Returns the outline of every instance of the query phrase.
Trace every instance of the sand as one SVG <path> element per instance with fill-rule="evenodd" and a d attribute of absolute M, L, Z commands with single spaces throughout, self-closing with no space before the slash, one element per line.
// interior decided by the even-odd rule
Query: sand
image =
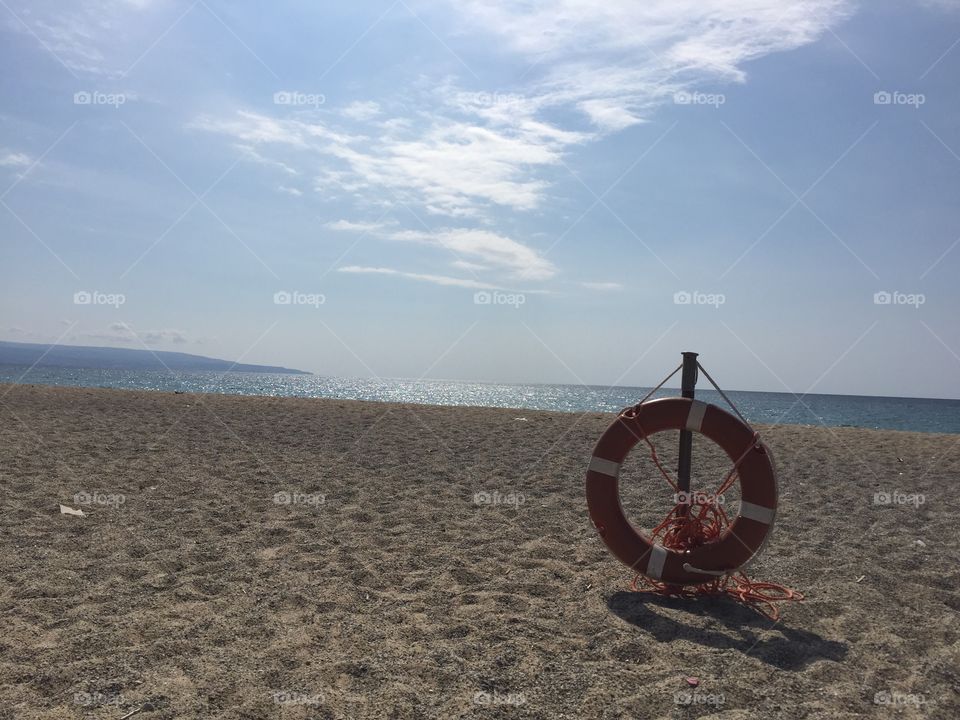
<path fill-rule="evenodd" d="M 960 436 L 794 426 L 759 428 L 778 458 L 782 508 L 770 543 L 752 575 L 789 585 L 807 594 L 805 603 L 786 606 L 777 624 L 727 599 L 678 600 L 628 592 L 630 573 L 608 553 L 587 519 L 583 488 L 586 460 L 612 416 L 368 403 L 0 385 L 0 718 L 118 718 L 141 708 L 135 718 L 781 718 L 960 718 L 960 532 Z M 624 504 L 639 524 L 650 526 L 671 496 L 647 457 L 636 450 L 624 478 Z M 696 478 L 719 477 L 723 462 L 698 441 Z M 664 434 L 658 443 L 668 461 L 677 438 Z M 85 517 L 60 514 L 59 504 L 84 510 Z"/>

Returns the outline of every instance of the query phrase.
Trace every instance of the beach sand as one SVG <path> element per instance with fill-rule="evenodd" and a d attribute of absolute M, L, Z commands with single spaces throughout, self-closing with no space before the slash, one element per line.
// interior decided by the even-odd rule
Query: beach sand
<path fill-rule="evenodd" d="M 0 385 L 0 718 L 119 718 L 142 707 L 135 720 L 162 718 L 766 718 L 960 718 L 960 446 L 960 436 L 801 426 L 759 427 L 777 459 L 782 503 L 772 539 L 751 575 L 802 590 L 808 600 L 786 605 L 777 624 L 728 599 L 679 600 L 629 592 L 630 572 L 608 553 L 587 518 L 583 479 L 591 448 L 613 416 L 488 409 Z M 670 491 L 638 447 L 624 477 L 624 505 L 648 528 L 669 506 Z M 723 459 L 696 443 L 697 478 L 721 478 Z M 675 462 L 675 434 L 658 443 L 665 461 Z M 84 509 L 85 517 L 60 514 L 58 504 Z M 875 493 L 896 493 L 895 502 L 876 504 Z"/>

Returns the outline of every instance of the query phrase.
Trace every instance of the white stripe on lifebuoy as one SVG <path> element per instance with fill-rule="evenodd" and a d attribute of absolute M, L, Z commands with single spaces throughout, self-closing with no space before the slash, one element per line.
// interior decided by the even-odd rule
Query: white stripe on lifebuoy
<path fill-rule="evenodd" d="M 691 403 L 690 410 L 686 422 L 685 429 L 691 431 L 700 432 L 705 412 L 708 404 L 694 399 Z"/>
<path fill-rule="evenodd" d="M 768 525 L 772 523 L 775 515 L 775 509 L 765 507 L 748 502 L 742 501 L 741 504 L 739 514 L 742 517 L 760 522 Z"/>
<path fill-rule="evenodd" d="M 656 580 L 660 579 L 667 556 L 667 550 L 662 546 L 658 544 L 654 544 L 651 548 L 651 552 L 649 558 L 646 570 L 644 574 L 648 577 Z"/>
<path fill-rule="evenodd" d="M 589 470 L 601 474 L 616 478 L 619 476 L 620 464 L 597 456 L 592 456 L 589 466 Z"/>

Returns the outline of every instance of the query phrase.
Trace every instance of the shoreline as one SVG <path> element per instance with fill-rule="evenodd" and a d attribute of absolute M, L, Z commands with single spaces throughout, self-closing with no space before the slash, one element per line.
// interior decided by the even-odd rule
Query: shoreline
<path fill-rule="evenodd" d="M 618 412 L 559 410 L 551 410 L 517 407 L 423 403 L 349 398 L 233 393 L 182 391 L 173 391 L 162 389 L 119 388 L 98 386 L 64 385 L 48 383 L 12 383 L 0 382 L 0 398 L 11 388 L 21 387 L 32 388 L 47 388 L 55 390 L 80 390 L 127 393 L 146 393 L 173 397 L 185 396 L 247 398 L 270 400 L 310 401 L 371 404 L 377 406 L 388 406 L 480 411 L 484 410 L 569 416 L 601 416 L 613 419 Z M 902 433 L 960 439 L 960 432 L 909 430 L 851 425 L 829 425 L 822 423 L 781 423 L 776 425 L 762 422 L 751 422 L 751 426 L 758 428 L 790 427 L 836 431 L 862 430 L 885 433 Z M 937 401 L 931 398 L 920 398 L 920 400 Z M 838 397 L 865 397 L 861 396 L 833 396 Z M 730 411 L 724 404 L 720 404 L 724 409 Z"/>

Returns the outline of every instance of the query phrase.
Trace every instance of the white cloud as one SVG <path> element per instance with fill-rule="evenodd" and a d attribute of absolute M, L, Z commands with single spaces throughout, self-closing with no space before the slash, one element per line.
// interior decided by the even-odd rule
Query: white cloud
<path fill-rule="evenodd" d="M 381 110 L 380 106 L 377 102 L 369 101 L 356 101 L 345 107 L 340 113 L 345 116 L 354 120 L 363 121 L 370 120 L 379 115 Z"/>
<path fill-rule="evenodd" d="M 529 280 L 545 280 L 554 276 L 557 271 L 554 265 L 535 249 L 513 239 L 487 230 L 464 228 L 446 228 L 433 231 L 401 230 L 389 230 L 383 223 L 368 223 L 341 220 L 325 225 L 331 229 L 372 233 L 385 239 L 426 244 L 445 249 L 455 255 L 454 266 L 471 272 L 491 268 L 499 269 L 508 273 L 510 277 Z"/>
<path fill-rule="evenodd" d="M 282 193 L 291 195 L 297 197 L 304 195 L 302 191 L 296 188 L 281 185 L 277 187 L 277 191 Z"/>
<path fill-rule="evenodd" d="M 246 144 L 237 146 L 247 151 L 257 144 L 271 144 L 290 145 L 300 148 L 307 147 L 302 131 L 302 122 L 278 120 L 258 113 L 241 110 L 233 118 L 213 118 L 209 116 L 200 116 L 187 127 L 226 134 Z"/>
<path fill-rule="evenodd" d="M 341 110 L 307 114 L 274 107 L 277 117 L 244 110 L 222 118 L 200 117 L 191 126 L 226 135 L 260 156 L 310 176 L 325 199 L 346 198 L 366 210 L 402 206 L 449 218 L 468 219 L 491 227 L 499 213 L 533 211 L 546 206 L 554 174 L 566 175 L 565 158 L 574 148 L 642 122 L 679 90 L 704 88 L 716 83 L 745 81 L 744 63 L 770 53 L 790 50 L 814 41 L 850 13 L 851 0 L 615 0 L 599 5 L 593 0 L 530 0 L 520 3 L 481 0 L 452 4 L 463 34 L 487 36 L 496 52 L 518 62 L 529 70 L 521 86 L 494 91 L 466 92 L 454 78 L 421 82 L 403 90 L 403 103 L 353 102 Z M 395 239 L 429 243 L 453 251 L 461 269 L 477 272 L 482 266 L 505 272 L 511 277 L 542 280 L 556 276 L 557 269 L 536 250 L 494 231 L 459 228 L 432 232 L 402 231 L 391 233 L 360 223 L 342 221 L 331 229 L 381 232 Z M 419 7 L 445 6 L 439 17 L 450 17 L 448 0 L 418 0 Z M 410 107 L 402 116 L 384 117 L 384 107 Z M 570 121 L 570 110 L 582 117 L 581 121 Z"/>
<path fill-rule="evenodd" d="M 369 205 L 416 204 L 430 214 L 486 219 L 494 208 L 525 212 L 542 207 L 555 170 L 562 172 L 563 157 L 573 147 L 641 122 L 679 90 L 744 79 L 743 63 L 768 53 L 789 50 L 813 41 L 849 13 L 850 0 L 650 0 L 612 0 L 599 6 L 592 0 L 536 0 L 511 4 L 482 0 L 454 5 L 464 31 L 497 39 L 497 51 L 518 54 L 534 65 L 523 86 L 496 92 L 466 92 L 451 79 L 405 91 L 405 107 L 415 107 L 402 117 L 384 117 L 380 102 L 355 100 L 339 112 L 325 112 L 323 121 L 306 121 L 303 114 L 277 107 L 277 118 L 246 110 L 225 118 L 200 117 L 192 127 L 225 134 L 263 155 L 268 148 L 275 161 L 313 175 L 318 189 L 328 195 L 346 193 Z M 597 128 L 593 133 L 575 130 L 544 118 L 558 110 L 577 110 Z M 441 0 L 421 0 L 428 10 Z"/>
<path fill-rule="evenodd" d="M 579 108 L 590 117 L 591 121 L 604 130 L 613 131 L 618 131 L 642 122 L 641 118 L 615 101 L 604 99 L 584 100 L 578 104 Z"/>
<path fill-rule="evenodd" d="M 627 126 L 631 116 L 638 122 L 655 106 L 678 90 L 698 83 L 744 81 L 743 63 L 769 53 L 795 49 L 813 41 L 852 12 L 852 0 L 714 0 L 610 0 L 599 5 L 592 0 L 532 0 L 522 3 L 506 3 L 490 0 L 455 4 L 464 21 L 462 31 L 474 34 L 479 30 L 500 38 L 512 51 L 535 60 L 543 72 L 529 94 L 538 107 L 576 106 L 603 130 L 614 131 Z"/>
<path fill-rule="evenodd" d="M 4 155 L 0 155 L 0 166 L 7 167 L 22 167 L 30 165 L 32 161 L 26 153 L 11 152 Z"/>
<path fill-rule="evenodd" d="M 239 143 L 234 146 L 248 159 L 263 165 L 277 168 L 290 175 L 294 176 L 299 174 L 297 170 L 286 163 L 268 158 L 259 153 L 253 146 L 247 144 Z"/>
<path fill-rule="evenodd" d="M 386 227 L 384 223 L 374 222 L 355 222 L 342 219 L 337 221 L 326 223 L 325 227 L 334 230 L 352 232 L 361 232 L 365 233 L 379 231 Z"/>
<path fill-rule="evenodd" d="M 483 271 L 489 269 L 487 266 L 463 260 L 457 260 L 451 263 L 451 265 L 456 268 L 466 270 L 473 272 Z"/>
<path fill-rule="evenodd" d="M 445 286 L 451 286 L 475 289 L 502 289 L 495 285 L 477 280 L 474 280 L 429 274 L 407 272 L 385 267 L 345 266 L 338 269 L 338 272 L 348 273 L 390 275 Z"/>
<path fill-rule="evenodd" d="M 535 169 L 560 165 L 564 148 L 587 139 L 587 134 L 563 131 L 541 122 L 524 121 L 510 127 L 488 127 L 473 120 L 437 116 L 419 130 L 402 124 L 382 131 L 374 138 L 355 132 L 338 131 L 326 123 L 270 117 L 250 111 L 240 111 L 228 118 L 199 117 L 189 124 L 191 128 L 227 135 L 237 141 L 240 149 L 261 162 L 269 148 L 273 162 L 288 166 L 297 162 L 302 172 L 314 172 L 319 190 L 366 191 L 379 202 L 384 198 L 422 206 L 428 213 L 459 217 L 477 217 L 486 206 L 497 205 L 516 210 L 531 210 L 540 205 L 549 182 L 532 174 Z"/>
<path fill-rule="evenodd" d="M 556 267 L 536 250 L 513 239 L 487 230 L 456 228 L 430 232 L 408 231 L 395 232 L 390 235 L 391 239 L 422 242 L 439 246 L 448 249 L 461 261 L 465 259 L 476 259 L 486 264 L 506 271 L 512 277 L 530 280 L 547 280 L 556 274 Z"/>
<path fill-rule="evenodd" d="M 8 15 L 14 15 L 7 22 L 8 28 L 26 35 L 37 44 L 39 52 L 50 52 L 73 74 L 82 73 L 118 78 L 156 37 L 157 30 L 151 28 L 149 22 L 141 22 L 140 18 L 156 7 L 166 5 L 152 0 L 83 0 L 78 2 L 64 3 L 51 0 L 31 0 L 18 2 L 12 0 Z M 134 31 L 141 28 L 150 36 L 148 40 L 138 36 Z"/>

